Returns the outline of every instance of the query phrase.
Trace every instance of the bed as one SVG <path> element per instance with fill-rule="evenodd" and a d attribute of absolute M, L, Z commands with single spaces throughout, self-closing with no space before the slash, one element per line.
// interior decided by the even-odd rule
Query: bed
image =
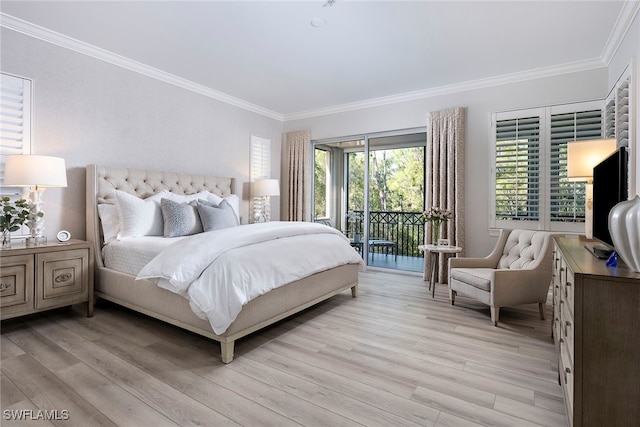
<path fill-rule="evenodd" d="M 223 332 L 215 333 L 210 321 L 195 314 L 189 300 L 184 296 L 161 287 L 155 279 L 136 279 L 136 272 L 145 261 L 138 260 L 139 266 L 110 268 L 111 257 L 105 262 L 104 254 L 109 254 L 107 249 L 113 240 L 112 236 L 106 236 L 109 241 L 105 243 L 105 235 L 99 211 L 106 220 L 103 211 L 115 206 L 117 196 L 122 198 L 123 192 L 142 200 L 163 191 L 178 195 L 194 195 L 206 192 L 226 200 L 232 197 L 235 184 L 232 178 L 186 174 L 138 169 L 89 165 L 86 171 L 86 216 L 87 238 L 94 244 L 96 257 L 95 280 L 95 292 L 96 296 L 220 342 L 222 363 L 229 363 L 233 360 L 235 340 L 274 323 L 342 292 L 350 290 L 353 297 L 357 296 L 358 272 L 362 264 L 359 255 L 343 264 L 321 270 L 279 286 L 250 300 L 243 305 L 235 318 Z M 153 250 L 136 249 L 143 259 L 151 259 L 157 257 L 158 249 L 155 245 Z M 191 237 L 173 239 L 169 247 L 183 245 Z M 119 258 L 126 260 L 132 259 L 126 252 L 120 252 Z M 194 236 L 203 241 L 203 235 L 219 232 L 214 231 Z M 244 231 L 249 225 L 243 225 L 236 229 Z M 168 238 L 156 237 L 161 241 Z"/>

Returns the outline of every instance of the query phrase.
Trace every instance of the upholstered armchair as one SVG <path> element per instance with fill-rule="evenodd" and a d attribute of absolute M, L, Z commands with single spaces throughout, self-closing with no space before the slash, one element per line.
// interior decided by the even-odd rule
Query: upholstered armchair
<path fill-rule="evenodd" d="M 455 304 L 455 298 L 458 292 L 475 299 L 490 306 L 491 318 L 494 325 L 498 323 L 500 307 L 532 303 L 538 303 L 541 320 L 545 318 L 544 310 L 552 275 L 552 234 L 547 232 L 515 229 L 511 230 L 503 229 L 500 234 L 497 244 L 491 254 L 484 258 L 449 258 L 449 287 L 451 304 Z"/>

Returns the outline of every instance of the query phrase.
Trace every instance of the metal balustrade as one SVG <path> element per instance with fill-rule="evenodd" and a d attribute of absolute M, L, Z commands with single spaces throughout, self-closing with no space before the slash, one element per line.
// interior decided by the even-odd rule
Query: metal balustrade
<path fill-rule="evenodd" d="M 421 212 L 403 212 L 371 211 L 369 215 L 369 240 L 387 240 L 393 242 L 397 245 L 395 255 L 405 256 L 422 257 L 422 253 L 418 250 L 418 246 L 424 243 L 425 227 Z M 362 229 L 362 222 L 347 222 L 348 226 L 347 230 L 350 236 L 361 233 Z M 387 249 L 382 245 L 378 246 L 372 246 L 369 250 L 378 251 L 383 251 Z M 352 211 L 360 217 L 358 218 L 364 218 L 364 211 Z"/>

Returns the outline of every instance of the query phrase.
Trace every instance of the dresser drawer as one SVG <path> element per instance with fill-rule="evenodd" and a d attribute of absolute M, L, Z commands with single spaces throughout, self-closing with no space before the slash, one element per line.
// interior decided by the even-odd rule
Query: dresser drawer
<path fill-rule="evenodd" d="M 563 292 L 562 298 L 566 300 L 568 305 L 567 309 L 568 308 L 573 315 L 574 311 L 574 297 L 575 289 L 574 272 L 569 267 L 565 265 L 565 273 L 564 280 L 562 284 Z"/>
<path fill-rule="evenodd" d="M 36 255 L 37 272 L 36 277 L 36 308 L 41 309 L 76 303 L 88 300 L 89 266 L 89 249 L 77 249 L 60 252 L 49 252 Z"/>
<path fill-rule="evenodd" d="M 569 358 L 573 366 L 574 360 L 574 347 L 575 343 L 574 336 L 574 321 L 573 314 L 569 311 L 567 303 L 562 304 L 561 324 L 559 325 L 561 332 L 561 336 L 564 344 L 565 344 Z"/>
<path fill-rule="evenodd" d="M 33 310 L 33 285 L 34 259 L 33 255 L 20 255 L 14 256 L 3 257 L 1 261 L 2 268 L 0 278 L 0 306 L 2 309 L 2 319 L 16 313 Z"/>
<path fill-rule="evenodd" d="M 572 414 L 574 405 L 574 366 L 568 354 L 566 342 L 562 342 L 560 346 L 560 372 L 559 372 L 562 384 L 564 389 L 565 401 L 569 413 Z"/>

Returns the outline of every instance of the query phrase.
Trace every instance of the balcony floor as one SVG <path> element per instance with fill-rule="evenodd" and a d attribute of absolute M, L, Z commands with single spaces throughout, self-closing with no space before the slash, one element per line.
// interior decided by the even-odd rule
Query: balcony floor
<path fill-rule="evenodd" d="M 424 261 L 423 256 L 406 256 L 398 255 L 396 262 L 396 257 L 392 254 L 377 253 L 373 254 L 373 261 L 372 259 L 372 255 L 370 252 L 368 266 L 375 267 L 385 268 L 415 272 L 424 272 Z"/>

